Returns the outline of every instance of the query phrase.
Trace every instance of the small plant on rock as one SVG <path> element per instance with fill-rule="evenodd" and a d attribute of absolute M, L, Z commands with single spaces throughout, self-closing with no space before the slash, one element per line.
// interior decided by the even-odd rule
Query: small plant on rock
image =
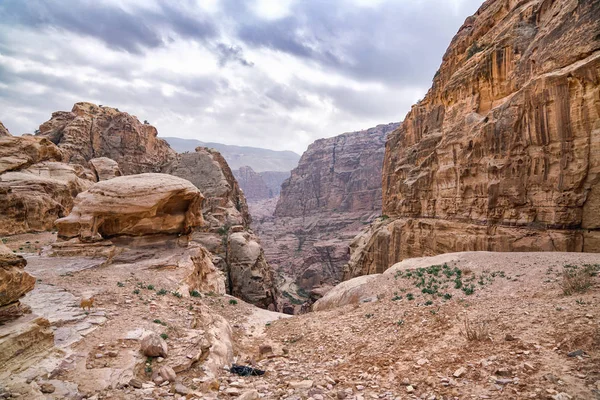
<path fill-rule="evenodd" d="M 182 294 L 176 291 L 173 291 L 172 293 L 175 297 L 180 298 L 184 297 L 182 295 Z"/>
<path fill-rule="evenodd" d="M 196 290 L 192 290 L 190 293 L 191 296 L 194 297 L 201 297 L 201 294 Z"/>
<path fill-rule="evenodd" d="M 154 290 L 154 285 L 151 285 L 151 284 L 147 286 L 146 289 L 150 290 Z"/>
<path fill-rule="evenodd" d="M 414 300 L 414 295 L 412 293 L 408 293 L 406 296 L 406 298 L 410 301 Z"/>
<path fill-rule="evenodd" d="M 124 283 L 120 282 L 117 282 L 117 286 L 120 287 L 124 287 L 125 286 Z"/>
<path fill-rule="evenodd" d="M 157 295 L 166 295 L 168 293 L 166 289 L 160 289 L 157 293 Z"/>
<path fill-rule="evenodd" d="M 140 290 L 139 289 L 135 289 L 134 291 L 133 289 L 133 294 L 137 294 L 136 295 L 140 293 Z"/>
<path fill-rule="evenodd" d="M 575 293 L 584 293 L 593 285 L 593 277 L 597 275 L 598 271 L 600 271 L 600 264 L 590 265 L 592 264 L 586 264 L 581 268 L 576 267 L 578 266 L 565 265 L 563 271 L 560 285 L 565 295 L 571 295 Z"/>
<path fill-rule="evenodd" d="M 166 340 L 168 339 L 168 335 L 165 333 L 163 333 L 159 336 L 163 339 Z"/>
<path fill-rule="evenodd" d="M 465 318 L 463 325 L 463 329 L 459 333 L 469 341 L 482 341 L 486 340 L 491 339 L 489 333 L 489 329 L 486 323 L 482 322 L 478 322 L 473 324 L 470 322 L 468 318 Z"/>
<path fill-rule="evenodd" d="M 230 299 L 229 302 L 230 305 L 237 305 L 238 303 L 236 299 Z"/>

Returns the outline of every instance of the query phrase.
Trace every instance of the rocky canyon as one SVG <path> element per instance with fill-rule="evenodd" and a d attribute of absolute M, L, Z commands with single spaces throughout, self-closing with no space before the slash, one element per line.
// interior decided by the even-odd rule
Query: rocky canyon
<path fill-rule="evenodd" d="M 343 134 L 332 138 L 319 140 L 309 146 L 290 176 L 282 185 L 281 193 L 272 216 L 267 215 L 255 220 L 255 228 L 263 244 L 267 258 L 279 276 L 281 290 L 288 312 L 299 312 L 301 303 L 310 302 L 311 291 L 315 292 L 312 296 L 319 296 L 322 291 L 341 281 L 343 268 L 349 257 L 348 243 L 364 226 L 381 214 L 381 187 L 380 180 L 386 136 L 397 127 L 398 123 L 391 123 L 366 130 Z"/>
<path fill-rule="evenodd" d="M 303 154 L 160 136 L 156 127 L 123 110 L 89 102 L 76 102 L 70 111 L 57 111 L 32 134 L 14 135 L 12 116 L 0 123 L 0 399 L 68 400 L 141 399 L 428 400 L 495 399 L 585 400 L 600 398 L 600 26 L 599 0 L 487 0 L 462 24 L 446 50 L 428 93 L 409 110 L 403 121 L 315 140 Z M 294 131 L 288 125 L 310 96 L 281 87 L 261 87 L 266 101 L 242 105 L 252 88 L 242 72 L 258 69 L 263 51 L 280 62 L 278 47 L 290 47 L 313 63 L 309 70 L 272 70 L 278 79 L 301 72 L 311 79 L 326 73 L 328 81 L 352 85 L 362 93 L 358 102 L 349 95 L 317 98 L 322 111 L 336 109 L 341 101 L 360 106 L 347 124 L 370 112 L 378 120 L 365 88 L 382 89 L 384 74 L 409 74 L 395 82 L 399 98 L 410 92 L 401 87 L 423 60 L 413 55 L 408 69 L 391 56 L 389 65 L 359 84 L 348 78 L 366 66 L 342 55 L 347 38 L 325 29 L 337 42 L 336 52 L 326 53 L 324 34 L 303 47 L 281 32 L 293 31 L 310 40 L 313 32 L 295 26 L 291 15 L 262 20 L 260 30 L 241 29 L 238 35 L 250 37 L 243 47 L 214 42 L 218 31 L 207 22 L 203 38 L 221 52 L 215 67 L 233 74 L 203 86 L 185 76 L 186 56 L 167 78 L 185 81 L 186 101 L 210 121 L 224 115 L 234 128 L 267 136 Z M 179 36 L 197 45 L 191 38 L 201 30 L 195 14 L 177 15 L 177 35 L 161 37 L 168 29 L 149 16 L 127 32 L 147 36 L 146 28 L 167 47 L 180 45 Z M 167 99 L 164 112 L 153 116 L 164 135 L 179 134 L 164 128 L 179 98 L 176 89 L 152 76 Z M 28 72 L 32 64 L 13 63 L 0 45 L 0 70 L 20 68 Z M 282 123 L 281 131 L 269 132 L 255 119 L 259 113 Z M 311 112 L 289 143 L 320 124 Z M 130 68 L 138 47 L 117 50 L 124 68 Z M 230 109 L 221 107 L 220 90 L 243 99 Z M 132 70 L 127 82 L 117 81 L 128 90 L 146 82 Z M 283 119 L 269 98 L 287 102 L 291 111 Z M 197 133 L 202 138 L 229 137 L 228 132 L 209 130 Z M 161 58 L 143 63 L 154 75 L 157 63 L 170 65 L 172 60 Z M 372 36 L 372 57 L 388 37 Z M 379 5 L 373 3 L 354 9 L 369 17 Z M 194 74 L 213 68 L 204 59 L 192 68 Z M 120 27 L 129 5 L 110 17 Z M 333 64 L 346 67 L 343 79 L 329 70 Z M 97 24 L 87 32 L 91 35 L 114 26 Z M 75 37 L 67 42 L 77 57 L 80 43 Z M 82 71 L 75 71 L 71 83 L 90 78 Z M 184 126 L 193 126 L 191 117 L 178 114 Z M 365 25 L 386 25 L 386 21 L 367 19 Z M 325 13 L 312 23 L 325 27 Z M 9 93 L 17 82 L 0 83 Z M 173 9 L 157 5 L 150 13 Z M 53 52 L 39 56 L 50 64 Z M 277 39 L 266 33 L 276 26 Z M 267 38 L 266 50 L 256 44 Z M 326 57 L 327 69 L 316 61 Z"/>

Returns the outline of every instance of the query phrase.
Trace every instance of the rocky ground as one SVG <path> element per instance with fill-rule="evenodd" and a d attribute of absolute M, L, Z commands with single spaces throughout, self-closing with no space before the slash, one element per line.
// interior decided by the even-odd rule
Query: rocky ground
<path fill-rule="evenodd" d="M 27 270 L 39 279 L 35 289 L 22 300 L 36 313 L 46 316 L 53 326 L 57 348 L 33 365 L 25 366 L 11 376 L 0 372 L 0 381 L 13 398 L 98 398 L 125 399 L 151 398 L 379 399 L 443 399 L 484 398 L 597 399 L 600 392 L 600 278 L 591 276 L 587 292 L 565 295 L 562 287 L 564 271 L 578 271 L 591 264 L 590 271 L 600 267 L 600 256 L 592 254 L 554 253 L 459 253 L 409 260 L 381 274 L 361 277 L 338 286 L 315 305 L 320 311 L 290 318 L 256 308 L 230 296 L 205 293 L 198 297 L 176 294 L 182 273 L 177 269 L 152 268 L 152 262 L 130 254 L 106 266 L 94 259 L 39 256 L 37 250 L 55 239 L 52 233 L 9 236 L 6 245 L 28 258 Z M 211 329 L 210 318 L 224 317 L 231 327 L 233 362 L 266 370 L 265 376 L 240 377 L 220 367 L 212 374 L 204 361 L 176 374 L 175 384 L 151 377 L 165 365 L 170 365 L 196 343 L 189 333 Z M 165 335 L 170 354 L 165 358 L 147 359 L 140 354 L 140 337 L 146 330 Z M 97 299 L 95 305 L 88 314 L 78 307 L 81 298 L 92 295 Z"/>

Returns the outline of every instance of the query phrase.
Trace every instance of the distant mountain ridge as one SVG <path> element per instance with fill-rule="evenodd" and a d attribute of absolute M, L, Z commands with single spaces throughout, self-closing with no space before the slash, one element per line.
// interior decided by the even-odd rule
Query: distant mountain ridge
<path fill-rule="evenodd" d="M 290 151 L 278 151 L 267 149 L 254 147 L 230 145 L 220 144 L 222 143 L 204 142 L 193 139 L 186 139 L 174 137 L 161 137 L 168 142 L 172 149 L 180 153 L 188 151 L 193 152 L 196 147 L 200 146 L 212 148 L 220 152 L 227 161 L 232 170 L 236 170 L 244 166 L 250 166 L 255 172 L 276 171 L 284 171 L 289 172 L 297 166 L 300 157 L 297 153 Z"/>

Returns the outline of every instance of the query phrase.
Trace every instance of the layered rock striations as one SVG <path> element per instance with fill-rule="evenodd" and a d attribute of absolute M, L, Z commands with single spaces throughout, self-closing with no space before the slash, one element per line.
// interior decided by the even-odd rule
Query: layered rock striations
<path fill-rule="evenodd" d="M 355 250 L 345 278 L 382 271 L 403 258 L 467 250 L 511 251 L 600 251 L 600 108 L 600 8 L 595 1 L 532 1 L 526 2 L 491 0 L 484 3 L 475 15 L 467 19 L 451 43 L 426 97 L 412 108 L 402 125 L 388 137 L 383 172 L 383 213 L 391 217 L 357 239 L 353 246 Z"/>
<path fill-rule="evenodd" d="M 160 172 L 164 165 L 173 160 L 176 154 L 163 139 L 157 138 L 157 129 L 147 123 L 141 123 L 136 117 L 113 108 L 83 102 L 74 104 L 72 112 L 54 112 L 50 120 L 40 125 L 38 135 L 47 138 L 60 147 L 66 155 L 64 161 L 86 165 L 92 158 L 107 157 L 116 161 L 124 175 L 152 172 Z"/>
<path fill-rule="evenodd" d="M 272 193 L 260 174 L 255 172 L 250 166 L 243 166 L 238 169 L 233 171 L 235 177 L 243 191 L 245 196 L 248 201 L 253 201 L 266 199 L 274 197 Z"/>
<path fill-rule="evenodd" d="M 256 226 L 270 264 L 274 265 L 284 282 L 282 293 L 293 303 L 299 303 L 306 299 L 308 293 L 315 288 L 339 282 L 342 277 L 342 267 L 348 260 L 348 244 L 363 226 L 381 213 L 381 191 L 380 180 L 386 134 L 397 127 L 397 123 L 378 126 L 369 130 L 344 134 L 333 138 L 319 140 L 312 144 L 302 156 L 297 168 L 292 171 L 289 179 L 284 182 L 274 217 L 267 217 L 257 221 Z"/>

